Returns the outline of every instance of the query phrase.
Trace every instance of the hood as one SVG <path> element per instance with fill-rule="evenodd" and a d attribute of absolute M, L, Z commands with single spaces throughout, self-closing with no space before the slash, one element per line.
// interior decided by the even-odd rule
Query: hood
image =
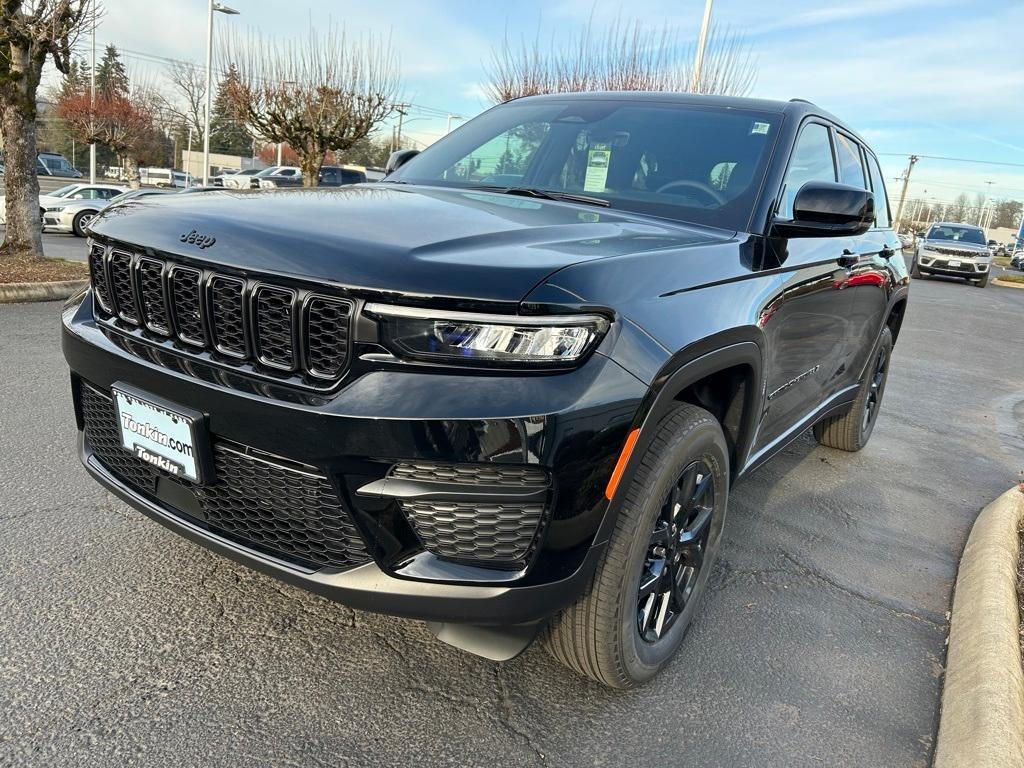
<path fill-rule="evenodd" d="M 132 245 L 216 264 L 373 291 L 498 301 L 518 301 L 547 275 L 574 263 L 630 253 L 691 247 L 703 243 L 728 239 L 733 233 L 636 216 L 595 207 L 459 189 L 381 184 L 328 189 L 293 189 L 253 192 L 215 191 L 144 198 L 107 207 L 90 225 L 96 235 Z"/>

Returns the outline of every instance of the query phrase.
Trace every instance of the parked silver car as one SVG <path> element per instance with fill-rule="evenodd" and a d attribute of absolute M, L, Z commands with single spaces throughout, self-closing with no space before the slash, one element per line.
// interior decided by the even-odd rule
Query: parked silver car
<path fill-rule="evenodd" d="M 984 288 L 988 283 L 993 257 L 987 245 L 984 230 L 976 226 L 960 223 L 936 222 L 918 241 L 911 267 L 911 277 L 918 278 L 934 274 L 962 278 Z"/>
<path fill-rule="evenodd" d="M 169 190 L 147 188 L 127 191 L 110 199 L 89 199 L 73 200 L 46 208 L 43 217 L 43 230 L 53 232 L 71 233 L 81 237 L 87 236 L 86 228 L 91 220 L 102 210 L 111 205 L 128 199 L 173 193 Z"/>

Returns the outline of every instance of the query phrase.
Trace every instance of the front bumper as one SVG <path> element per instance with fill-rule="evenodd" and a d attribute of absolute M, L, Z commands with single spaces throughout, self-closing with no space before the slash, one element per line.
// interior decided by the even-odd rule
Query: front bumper
<path fill-rule="evenodd" d="M 72 370 L 80 430 L 82 423 L 81 390 L 84 385 L 103 391 L 122 381 L 153 395 L 203 412 L 212 442 L 230 444 L 312 467 L 330 481 L 353 518 L 366 549 L 366 561 L 348 568 L 296 563 L 274 551 L 223 534 L 187 513 L 192 502 L 180 506 L 182 484 L 175 483 L 170 496 L 159 481 L 154 492 L 139 488 L 104 464 L 81 436 L 82 462 L 97 480 L 129 504 L 174 531 L 249 566 L 353 607 L 431 621 L 502 625 L 539 621 L 573 601 L 585 588 L 604 545 L 595 538 L 609 507 L 602 491 L 646 387 L 609 359 L 596 354 L 581 369 L 556 376 L 454 376 L 417 372 L 375 371 L 361 376 L 328 396 L 256 387 L 249 392 L 142 359 L 118 342 L 117 332 L 96 324 L 87 299 L 64 310 L 63 349 Z M 439 556 L 427 550 L 395 499 L 360 495 L 360 489 L 379 483 L 399 461 L 538 467 L 552 478 L 547 514 L 526 560 L 515 569 Z"/>
<path fill-rule="evenodd" d="M 72 217 L 66 215 L 62 212 L 46 212 L 43 217 L 43 227 L 46 231 L 55 232 L 69 233 L 73 232 Z"/>
<path fill-rule="evenodd" d="M 988 273 L 991 265 L 991 260 L 977 260 L 968 258 L 954 259 L 943 257 L 935 257 L 920 255 L 918 259 L 918 268 L 925 273 L 972 279 L 980 278 Z"/>

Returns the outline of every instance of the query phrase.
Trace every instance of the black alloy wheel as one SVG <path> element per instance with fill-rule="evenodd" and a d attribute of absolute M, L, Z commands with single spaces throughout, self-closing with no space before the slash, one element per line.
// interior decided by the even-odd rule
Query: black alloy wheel
<path fill-rule="evenodd" d="M 682 614 L 692 595 L 703 565 L 711 530 L 711 522 L 715 504 L 715 493 L 712 470 L 703 459 L 688 465 L 667 494 L 651 535 L 638 589 L 637 626 L 641 638 L 648 643 L 657 643 Z"/>
<path fill-rule="evenodd" d="M 887 372 L 889 359 L 889 349 L 882 345 L 877 353 L 867 395 L 865 399 L 862 426 L 862 431 L 867 432 L 877 416 Z"/>

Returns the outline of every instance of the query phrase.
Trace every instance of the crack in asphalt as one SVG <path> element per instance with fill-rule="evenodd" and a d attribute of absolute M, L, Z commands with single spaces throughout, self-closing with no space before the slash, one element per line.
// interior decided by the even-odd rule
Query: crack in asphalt
<path fill-rule="evenodd" d="M 515 711 L 515 707 L 504 680 L 500 664 L 495 664 L 494 669 L 496 688 L 499 698 L 500 708 L 497 713 L 497 722 L 509 733 L 519 738 L 540 762 L 546 762 L 546 756 L 534 742 L 533 738 L 529 733 L 518 727 L 512 721 Z"/>
<path fill-rule="evenodd" d="M 785 551 L 780 551 L 781 557 L 789 562 L 798 570 L 799 574 L 818 580 L 854 598 L 885 610 L 899 617 L 908 618 L 928 624 L 944 633 L 948 630 L 944 619 L 924 613 L 913 611 L 898 603 L 886 601 L 856 590 L 840 582 L 824 571 L 801 562 Z"/>

